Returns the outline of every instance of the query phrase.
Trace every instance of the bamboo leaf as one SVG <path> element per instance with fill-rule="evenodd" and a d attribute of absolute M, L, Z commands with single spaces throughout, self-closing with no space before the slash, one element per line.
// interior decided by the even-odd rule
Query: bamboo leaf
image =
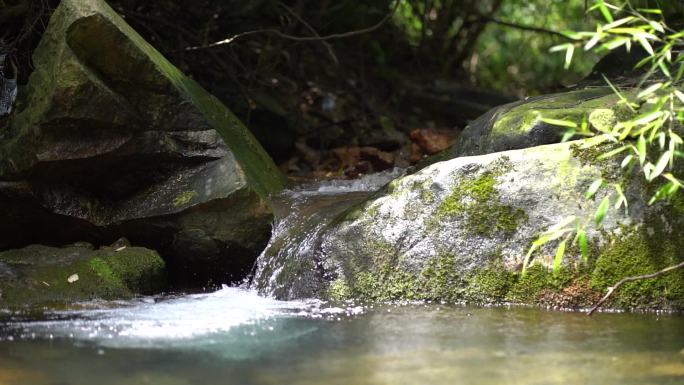
<path fill-rule="evenodd" d="M 637 18 L 633 16 L 627 16 L 627 17 L 617 20 L 611 23 L 607 24 L 603 26 L 603 30 L 606 30 L 618 27 L 625 24 L 635 20 L 637 20 Z"/>
<path fill-rule="evenodd" d="M 626 145 L 619 148 L 610 151 L 606 153 L 602 154 L 598 157 L 597 156 L 597 160 L 603 160 L 609 158 L 610 158 L 627 150 L 631 148 L 631 147 Z"/>
<path fill-rule="evenodd" d="M 578 127 L 577 123 L 568 120 L 564 120 L 545 118 L 541 118 L 541 120 L 545 123 L 553 125 L 571 128 L 576 128 Z"/>
<path fill-rule="evenodd" d="M 599 178 L 594 181 L 590 186 L 586 192 L 585 195 L 586 198 L 589 199 L 593 196 L 595 195 L 595 194 L 603 184 L 604 182 L 603 178 Z"/>
<path fill-rule="evenodd" d="M 571 64 L 575 48 L 574 45 L 571 45 L 567 47 L 565 59 L 564 69 L 569 69 Z"/>
<path fill-rule="evenodd" d="M 564 134 L 561 141 L 562 143 L 566 142 L 571 139 L 575 136 L 577 132 L 573 129 L 568 129 Z"/>
<path fill-rule="evenodd" d="M 666 152 L 662 154 L 660 158 L 656 164 L 654 169 L 652 173 L 650 175 L 648 179 L 650 181 L 651 181 L 659 176 L 665 169 L 669 163 L 670 159 L 670 151 L 666 151 Z"/>
<path fill-rule="evenodd" d="M 640 34 L 634 37 L 636 38 L 636 39 L 644 49 L 645 50 L 647 51 L 649 55 L 653 56 L 656 54 L 655 53 L 651 45 L 648 41 L 644 35 Z"/>
<path fill-rule="evenodd" d="M 646 142 L 645 137 L 642 135 L 638 138 L 636 150 L 637 148 L 637 154 L 639 157 L 639 161 L 641 166 L 643 166 L 645 162 L 646 156 Z"/>
<path fill-rule="evenodd" d="M 653 20 L 649 20 L 649 24 L 652 28 L 661 33 L 665 33 L 665 31 L 661 23 L 658 22 Z"/>
<path fill-rule="evenodd" d="M 655 14 L 662 15 L 662 10 L 660 9 L 656 9 L 640 8 L 639 7 L 638 12 L 643 13 Z"/>
<path fill-rule="evenodd" d="M 683 103 L 684 103 L 684 93 L 683 93 L 679 90 L 675 89 L 674 92 L 674 93 L 679 100 Z M 680 65 L 680 70 L 683 70 L 684 73 L 684 65 L 682 65 L 681 67 Z"/>
<path fill-rule="evenodd" d="M 637 95 L 637 98 L 642 99 L 646 98 L 651 95 L 658 90 L 663 87 L 663 83 L 655 83 L 648 87 Z"/>
<path fill-rule="evenodd" d="M 606 196 L 602 201 L 596 211 L 595 216 L 595 224 L 600 225 L 603 221 L 609 209 L 610 205 L 610 201 L 609 197 Z"/>
<path fill-rule="evenodd" d="M 583 261 L 586 263 L 588 263 L 590 255 L 589 251 L 589 247 L 586 232 L 582 229 L 578 234 L 578 240 L 579 246 Z"/>
<path fill-rule="evenodd" d="M 600 32 L 596 32 L 594 36 L 585 44 L 584 49 L 586 51 L 588 51 L 596 45 L 604 35 Z"/>
<path fill-rule="evenodd" d="M 558 246 L 554 260 L 553 266 L 553 270 L 554 274 L 559 272 L 562 265 L 562 261 L 565 254 L 566 244 L 566 240 L 564 240 Z"/>
<path fill-rule="evenodd" d="M 614 19 L 610 11 L 604 2 L 602 0 L 597 4 L 600 11 L 604 18 L 610 23 L 614 22 Z"/>
<path fill-rule="evenodd" d="M 617 211 L 624 203 L 625 208 L 625 212 L 627 213 L 628 207 L 628 202 L 620 184 L 616 184 L 614 185 L 618 198 L 614 207 Z"/>

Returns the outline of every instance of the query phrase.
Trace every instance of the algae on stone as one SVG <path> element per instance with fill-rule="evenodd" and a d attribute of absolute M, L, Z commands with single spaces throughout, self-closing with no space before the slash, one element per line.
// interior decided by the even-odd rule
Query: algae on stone
<path fill-rule="evenodd" d="M 126 299 L 138 294 L 151 294 L 163 288 L 165 277 L 165 264 L 157 252 L 148 249 L 136 247 L 128 247 L 118 252 L 108 248 L 95 250 L 78 246 L 72 246 L 61 248 L 33 245 L 25 248 L 0 252 L 0 262 L 6 265 L 15 272 L 14 279 L 0 281 L 0 305 L 8 307 L 22 307 L 40 305 L 67 305 L 75 302 L 96 299 Z"/>

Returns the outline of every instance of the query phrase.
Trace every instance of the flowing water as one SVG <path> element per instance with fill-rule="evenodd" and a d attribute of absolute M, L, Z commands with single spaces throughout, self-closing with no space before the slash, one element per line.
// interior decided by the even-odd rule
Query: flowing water
<path fill-rule="evenodd" d="M 257 296 L 252 290 L 225 288 L 214 293 L 113 304 L 75 311 L 50 312 L 39 318 L 5 314 L 0 322 L 0 385 L 150 384 L 159 385 L 201 384 L 556 384 L 684 384 L 684 317 L 668 315 L 598 314 L 591 318 L 581 313 L 552 312 L 526 308 L 475 308 L 420 304 L 333 307 L 317 301 L 281 302 Z"/>
<path fill-rule="evenodd" d="M 0 385 L 59 385 L 124 384 L 129 385 L 238 384 L 296 384 L 519 384 L 523 385 L 570 384 L 684 384 L 684 317 L 673 315 L 604 313 L 589 317 L 581 313 L 552 312 L 534 308 L 508 307 L 463 307 L 434 304 L 387 304 L 361 307 L 353 304 L 330 304 L 314 300 L 284 302 L 257 295 L 256 289 L 226 287 L 211 294 L 152 297 L 122 302 L 95 302 L 79 304 L 77 310 L 30 313 L 0 312 Z M 325 183 L 286 192 L 276 204 L 277 218 L 271 246 L 278 242 L 277 249 L 306 257 L 315 245 L 316 234 L 328 220 L 360 200 L 397 175 L 389 174 L 360 181 Z M 260 289 L 262 294 L 277 291 L 280 265 L 263 257 L 255 272 L 266 276 L 269 285 Z M 293 226 L 305 229 L 295 234 L 288 234 Z"/>

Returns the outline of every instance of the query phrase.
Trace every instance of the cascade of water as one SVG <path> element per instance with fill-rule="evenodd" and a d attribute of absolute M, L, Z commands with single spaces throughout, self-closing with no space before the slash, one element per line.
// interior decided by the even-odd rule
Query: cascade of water
<path fill-rule="evenodd" d="M 347 209 L 363 201 L 371 194 L 402 174 L 404 170 L 394 170 L 366 176 L 356 180 L 335 180 L 303 185 L 284 192 L 273 198 L 275 218 L 272 235 L 267 246 L 257 260 L 251 286 L 258 290 L 260 294 L 285 299 L 292 297 L 282 284 L 294 282 L 296 286 L 312 297 L 316 297 L 321 288 L 312 285 L 316 280 L 309 278 L 320 273 L 316 255 L 320 236 L 331 222 Z"/>

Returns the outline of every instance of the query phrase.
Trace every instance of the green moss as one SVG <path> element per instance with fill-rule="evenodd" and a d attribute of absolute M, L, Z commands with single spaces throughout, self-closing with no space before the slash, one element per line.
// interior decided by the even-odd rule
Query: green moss
<path fill-rule="evenodd" d="M 175 207 L 179 207 L 184 206 L 191 202 L 193 198 L 197 197 L 198 193 L 195 191 L 185 191 L 176 197 L 173 202 L 173 206 Z"/>
<path fill-rule="evenodd" d="M 463 289 L 465 286 L 464 278 L 457 274 L 456 260 L 453 255 L 445 254 L 432 259 L 428 262 L 426 266 L 420 274 L 421 287 L 421 295 L 422 299 L 454 302 L 463 299 Z"/>
<path fill-rule="evenodd" d="M 678 263 L 684 259 L 681 253 L 683 247 L 681 237 L 675 236 L 664 236 L 663 229 L 658 226 L 650 229 L 646 228 L 634 230 L 630 233 L 616 238 L 611 245 L 605 248 L 598 258 L 591 279 L 592 286 L 598 290 L 604 291 L 624 277 L 653 273 L 665 267 Z M 624 308 L 660 308 L 672 306 L 678 309 L 684 309 L 684 271 L 679 270 L 657 278 L 637 281 L 625 284 L 613 295 L 612 306 Z"/>
<path fill-rule="evenodd" d="M 541 123 L 543 118 L 572 121 L 578 123 L 587 117 L 591 125 L 599 129 L 611 128 L 617 121 L 627 119 L 631 116 L 630 110 L 619 102 L 619 97 L 606 88 L 580 90 L 542 97 L 537 100 L 524 103 L 517 106 L 508 111 L 495 122 L 491 134 L 492 138 L 518 136 L 526 134 Z M 559 139 L 564 130 L 562 127 L 558 127 Z"/>
<path fill-rule="evenodd" d="M 339 278 L 331 283 L 328 289 L 328 298 L 335 300 L 356 299 L 364 301 L 419 300 L 440 301 L 450 303 L 465 302 L 484 303 L 493 303 L 514 302 L 524 304 L 537 304 L 544 303 L 567 307 L 586 306 L 594 302 L 597 293 L 589 289 L 587 271 L 566 266 L 558 273 L 553 273 L 540 264 L 533 265 L 524 277 L 505 268 L 500 260 L 494 258 L 486 268 L 466 274 L 459 268 L 457 258 L 448 253 L 429 259 L 422 271 L 415 273 L 406 268 L 401 262 L 397 263 L 386 260 L 376 267 L 361 271 L 348 275 L 346 279 Z"/>
<path fill-rule="evenodd" d="M 352 298 L 352 292 L 346 282 L 342 279 L 337 279 L 331 283 L 328 292 L 328 298 L 335 301 L 341 301 L 346 300 Z"/>
<path fill-rule="evenodd" d="M 492 171 L 487 171 L 475 178 L 465 178 L 455 186 L 450 195 L 446 197 L 437 210 L 437 219 L 462 215 L 466 216 L 466 226 L 472 233 L 483 236 L 491 236 L 498 232 L 508 236 L 515 232 L 520 225 L 529 219 L 524 210 L 501 204 L 498 190 L 496 189 L 497 177 L 502 172 L 496 169 Z"/>
<path fill-rule="evenodd" d="M 119 252 L 101 250 L 97 251 L 75 248 L 58 249 L 40 246 L 32 246 L 24 249 L 7 251 L 0 254 L 0 260 L 19 270 L 22 274 L 20 279 L 0 282 L 1 299 L 3 305 L 12 307 L 42 304 L 61 304 L 98 298 L 107 299 L 128 298 L 139 293 L 149 294 L 162 287 L 164 262 L 155 251 L 139 248 L 128 248 Z M 68 278 L 74 275 L 78 276 L 77 281 L 69 282 Z"/>
<path fill-rule="evenodd" d="M 496 266 L 480 271 L 469 276 L 466 294 L 468 300 L 480 303 L 499 303 L 505 301 L 508 294 L 516 281 L 516 274 L 507 270 L 502 266 Z"/>

